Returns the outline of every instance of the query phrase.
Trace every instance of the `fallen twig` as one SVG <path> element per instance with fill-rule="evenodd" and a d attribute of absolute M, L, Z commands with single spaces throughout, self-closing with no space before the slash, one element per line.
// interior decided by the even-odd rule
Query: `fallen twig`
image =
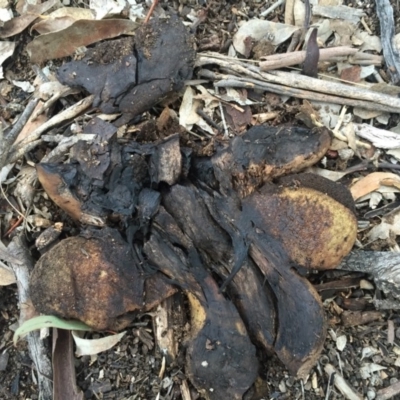
<path fill-rule="evenodd" d="M 387 400 L 392 398 L 396 395 L 400 393 L 400 381 L 398 381 L 393 384 L 385 388 L 381 389 L 377 392 L 377 395 L 376 400 Z"/>
<path fill-rule="evenodd" d="M 12 129 L 4 134 L 0 131 L 0 171 L 6 163 L 7 165 L 6 160 L 9 154 L 10 149 L 14 143 L 23 128 L 37 105 L 40 99 L 32 99 L 28 104 L 18 120 Z"/>
<path fill-rule="evenodd" d="M 389 107 L 366 101 L 350 99 L 342 97 L 329 95 L 295 88 L 271 83 L 260 80 L 249 78 L 244 78 L 233 75 L 220 74 L 207 70 L 200 70 L 199 75 L 206 77 L 210 79 L 219 80 L 215 84 L 216 87 L 225 87 L 248 88 L 258 89 L 282 95 L 291 96 L 303 99 L 332 103 L 368 109 L 377 111 L 390 112 L 400 112 L 398 108 Z"/>
<path fill-rule="evenodd" d="M 335 47 L 323 49 L 320 49 L 320 54 L 319 61 L 328 61 L 340 59 L 346 59 L 349 55 L 349 61 L 353 61 L 353 62 L 362 60 L 366 61 L 368 65 L 382 65 L 382 56 L 375 56 L 371 58 L 372 55 L 359 52 L 358 50 L 350 47 L 343 46 L 341 47 Z M 265 57 L 259 64 L 261 70 L 264 71 L 272 70 L 299 64 L 304 63 L 306 56 L 306 51 L 296 51 L 296 52 L 276 54 Z"/>
<path fill-rule="evenodd" d="M 376 0 L 376 7 L 377 13 L 380 23 L 381 39 L 384 57 L 392 83 L 397 84 L 400 80 L 400 55 L 396 48 L 393 45 L 393 39 L 395 32 L 393 13 L 393 9 L 389 0 Z"/>
<path fill-rule="evenodd" d="M 349 57 L 348 58 L 348 62 L 353 64 L 366 65 L 373 65 L 378 66 L 382 65 L 383 59 L 383 57 L 378 55 L 368 53 L 360 52 L 356 52 L 355 54 Z M 343 59 L 340 58 L 335 60 L 333 57 L 332 60 L 342 61 Z"/>
<path fill-rule="evenodd" d="M 33 264 L 28 251 L 23 241 L 23 233 L 21 235 L 14 237 L 7 249 L 11 255 L 20 261 L 20 263 L 10 263 L 16 277 L 17 282 L 19 303 L 21 311 L 19 321 L 21 323 L 35 315 L 35 311 L 31 302 L 29 292 L 29 278 L 30 272 L 33 268 Z M 29 352 L 38 374 L 39 398 L 43 400 L 51 400 L 53 396 L 52 389 L 52 381 L 48 378 L 52 376 L 52 369 L 51 362 L 48 356 L 48 352 L 39 336 L 39 332 L 36 331 L 28 334 L 26 338 L 28 343 Z"/>
<path fill-rule="evenodd" d="M 294 5 L 295 1 L 293 0 L 287 0 L 285 6 L 285 18 L 284 20 L 285 24 L 292 25 L 296 24 L 295 23 L 294 16 Z"/>
<path fill-rule="evenodd" d="M 206 114 L 203 110 L 199 108 L 199 109 L 196 110 L 196 113 L 200 116 L 208 123 L 215 128 L 220 132 L 222 130 L 220 126 Z"/>
<path fill-rule="evenodd" d="M 333 373 L 334 375 L 334 385 L 343 395 L 346 399 L 351 400 L 362 400 L 364 396 L 362 396 L 353 389 L 337 371 L 334 367 L 334 366 L 330 364 L 326 364 L 324 368 L 325 372 L 331 377 Z"/>
<path fill-rule="evenodd" d="M 286 0 L 277 0 L 274 4 L 264 11 L 260 13 L 260 16 L 263 17 L 267 16 L 269 14 L 273 11 L 280 6 L 285 3 Z"/>
<path fill-rule="evenodd" d="M 43 133 L 52 128 L 66 121 L 74 118 L 88 109 L 92 104 L 94 98 L 94 94 L 83 99 L 77 103 L 53 117 L 48 121 L 29 134 L 26 138 L 21 141 L 16 145 L 12 146 L 10 151 L 6 160 L 6 164 L 15 162 L 28 151 L 29 151 L 36 147 L 42 140 L 38 140 Z"/>
<path fill-rule="evenodd" d="M 7 160 L 6 164 L 11 164 L 15 162 L 20 158 L 22 157 L 30 151 L 34 149 L 40 144 L 42 143 L 42 139 L 37 139 L 39 140 L 36 140 L 26 144 L 27 145 L 22 145 L 18 146 L 18 148 L 8 155 L 9 157 Z"/>
<path fill-rule="evenodd" d="M 275 90 L 280 87 L 284 87 L 286 91 L 296 89 L 300 89 L 310 91 L 307 96 L 313 95 L 312 99 L 316 99 L 317 94 L 325 96 L 330 95 L 338 97 L 334 101 L 328 99 L 323 101 L 330 101 L 339 104 L 364 107 L 365 104 L 369 109 L 383 110 L 377 106 L 384 106 L 384 109 L 390 112 L 400 113 L 400 100 L 396 97 L 377 92 L 364 88 L 356 87 L 352 85 L 327 81 L 281 71 L 262 72 L 258 66 L 249 65 L 239 61 L 225 60 L 220 57 L 215 57 L 210 53 L 206 54 L 199 54 L 196 63 L 197 66 L 212 64 L 218 65 L 223 69 L 237 73 L 244 77 L 250 77 L 269 84 L 276 84 Z M 363 106 L 356 104 L 355 100 L 366 102 Z M 285 93 L 294 96 L 300 96 L 301 92 L 297 95 L 293 94 Z M 311 97 L 300 97 L 309 99 Z M 373 103 L 368 106 L 368 102 Z"/>
<path fill-rule="evenodd" d="M 389 293 L 395 298 L 400 299 L 400 276 L 399 272 L 400 266 L 400 254 L 392 252 L 357 251 L 353 251 L 343 260 L 338 269 L 363 272 L 371 275 L 377 287 L 385 293 Z"/>
<path fill-rule="evenodd" d="M 148 23 L 153 12 L 158 3 L 158 0 L 153 0 L 150 8 L 147 14 L 143 23 Z"/>
<path fill-rule="evenodd" d="M 12 233 L 22 222 L 24 220 L 24 216 L 20 216 L 16 222 L 8 229 L 4 235 L 4 237 L 6 237 Z"/>
<path fill-rule="evenodd" d="M 93 141 L 95 136 L 94 134 L 79 134 L 69 137 L 63 137 L 57 146 L 45 156 L 42 158 L 41 162 L 56 162 L 58 158 L 63 156 L 68 150 L 71 147 L 79 141 Z"/>
<path fill-rule="evenodd" d="M 352 99 L 364 100 L 374 102 L 383 105 L 398 108 L 400 113 L 400 100 L 396 97 L 376 92 L 370 90 L 341 83 L 331 82 L 319 79 L 311 78 L 306 76 L 294 74 L 282 71 L 275 71 L 272 73 L 263 73 L 262 76 L 270 81 L 274 83 L 283 84 L 293 87 L 298 88 L 315 91 L 326 94 L 346 97 Z"/>

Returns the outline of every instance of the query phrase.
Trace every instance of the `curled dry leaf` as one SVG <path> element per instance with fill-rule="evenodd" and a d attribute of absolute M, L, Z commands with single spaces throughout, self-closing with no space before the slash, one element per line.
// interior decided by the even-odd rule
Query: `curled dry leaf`
<path fill-rule="evenodd" d="M 362 197 L 367 195 L 374 191 L 378 191 L 380 189 L 384 186 L 391 186 L 396 188 L 400 190 L 400 178 L 397 174 L 386 172 L 374 172 L 357 181 L 356 183 L 351 186 L 350 190 L 355 201 Z"/>
<path fill-rule="evenodd" d="M 52 32 L 59 31 L 65 29 L 74 23 L 75 21 L 83 19 L 84 20 L 89 20 L 94 19 L 93 12 L 90 10 L 84 8 L 70 7 L 64 7 L 56 10 L 52 12 L 44 19 L 37 23 L 33 25 L 31 29 L 36 31 L 40 34 L 44 34 Z"/>
<path fill-rule="evenodd" d="M 184 127 L 188 130 L 192 129 L 194 125 L 197 125 L 203 129 L 214 136 L 214 132 L 211 126 L 209 126 L 205 120 L 195 111 L 202 107 L 202 102 L 196 98 L 194 89 L 188 86 L 185 91 L 181 104 L 179 111 L 179 124 Z"/>
<path fill-rule="evenodd" d="M 292 25 L 294 25 L 298 27 L 302 27 L 304 26 L 305 16 L 305 4 L 300 0 L 294 0 L 294 6 L 293 10 L 294 22 Z M 287 6 L 286 4 L 285 9 Z"/>
<path fill-rule="evenodd" d="M 36 167 L 38 178 L 43 187 L 52 200 L 62 209 L 65 211 L 75 220 L 92 224 L 98 226 L 104 226 L 105 222 L 101 216 L 94 216 L 86 213 L 82 208 L 82 204 L 65 183 L 62 177 L 62 171 L 68 173 L 69 168 L 66 165 L 63 169 L 62 166 L 57 166 L 57 168 L 50 164 L 38 164 Z"/>
<path fill-rule="evenodd" d="M 360 373 L 363 379 L 367 379 L 371 377 L 374 372 L 375 374 L 375 372 L 387 369 L 387 367 L 374 363 L 363 363 L 362 367 L 360 369 Z"/>
<path fill-rule="evenodd" d="M 394 238 L 400 234 L 400 213 L 399 209 L 394 210 L 394 211 L 383 217 L 380 223 L 372 228 L 368 233 L 368 238 L 371 242 L 379 239 L 382 240 L 386 240 L 390 238 Z"/>
<path fill-rule="evenodd" d="M 37 19 L 40 15 L 49 10 L 56 5 L 59 4 L 58 0 L 49 0 L 45 2 L 37 5 L 28 5 L 26 11 L 21 16 L 14 18 L 9 21 L 5 22 L 3 26 L 0 27 L 0 38 L 5 38 L 13 36 L 21 32 L 29 26 L 33 21 Z"/>
<path fill-rule="evenodd" d="M 47 60 L 55 59 L 65 57 L 73 54 L 77 48 L 97 42 L 101 40 L 108 39 L 122 35 L 132 33 L 139 25 L 129 20 L 114 19 L 100 21 L 90 20 L 80 20 L 76 21 L 67 28 L 60 31 L 49 33 L 38 37 L 28 44 L 26 49 L 33 63 L 41 63 Z"/>
<path fill-rule="evenodd" d="M 360 50 L 363 51 L 375 51 L 379 54 L 382 50 L 382 44 L 380 39 L 378 36 L 369 34 L 365 31 L 358 29 L 354 34 L 352 38 L 354 43 L 358 45 L 362 43 Z"/>
<path fill-rule="evenodd" d="M 256 41 L 267 38 L 275 47 L 287 40 L 298 28 L 294 26 L 258 19 L 251 19 L 241 25 L 239 29 L 233 37 L 233 44 L 237 52 L 244 55 L 248 51 L 246 48 L 246 40 L 250 39 Z"/>
<path fill-rule="evenodd" d="M 37 107 L 31 115 L 32 121 L 35 121 L 38 116 L 42 114 L 48 109 L 59 99 L 68 95 L 77 93 L 80 91 L 78 89 L 74 89 L 63 85 L 57 81 L 49 81 L 41 84 L 35 91 L 35 97 L 38 97 L 46 103 L 39 102 L 40 106 L 38 110 Z"/>
<path fill-rule="evenodd" d="M 67 28 L 75 22 L 75 19 L 67 16 L 62 17 L 47 19 L 41 21 L 37 23 L 32 26 L 32 31 L 35 31 L 41 35 L 50 33 L 60 31 Z"/>
<path fill-rule="evenodd" d="M 126 331 L 96 339 L 87 339 L 83 338 L 79 331 L 72 331 L 71 333 L 74 340 L 76 346 L 75 355 L 79 357 L 86 355 L 94 355 L 110 349 L 116 345 L 123 337 L 126 333 Z"/>

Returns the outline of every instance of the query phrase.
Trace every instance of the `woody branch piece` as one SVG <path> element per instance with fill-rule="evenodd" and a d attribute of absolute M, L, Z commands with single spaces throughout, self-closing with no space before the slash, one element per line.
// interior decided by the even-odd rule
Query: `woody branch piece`
<path fill-rule="evenodd" d="M 369 54 L 365 54 L 360 52 L 356 49 L 349 47 L 343 46 L 341 47 L 336 47 L 324 49 L 320 49 L 320 54 L 319 61 L 336 61 L 338 58 L 343 59 L 349 58 L 350 63 L 355 60 L 359 63 L 366 63 L 369 65 L 382 65 L 382 56 L 373 56 Z M 265 57 L 259 64 L 262 71 L 267 71 L 300 64 L 304 62 L 306 58 L 306 51 L 298 51 L 289 53 L 276 54 Z"/>
<path fill-rule="evenodd" d="M 314 95 L 319 94 L 336 96 L 339 97 L 331 102 L 340 104 L 347 104 L 355 106 L 356 101 L 360 100 L 371 103 L 375 107 L 381 105 L 391 112 L 400 113 L 400 101 L 397 97 L 375 92 L 366 88 L 347 84 L 334 82 L 281 71 L 262 72 L 259 67 L 247 64 L 243 62 L 235 60 L 229 57 L 208 53 L 197 56 L 196 66 L 201 66 L 211 64 L 217 65 L 222 69 L 238 75 L 237 79 L 248 80 L 247 78 L 252 78 L 263 84 L 274 84 L 278 87 L 294 90 L 299 89 L 308 91 Z"/>
<path fill-rule="evenodd" d="M 214 83 L 216 87 L 225 87 L 248 88 L 257 89 L 267 91 L 281 95 L 291 96 L 303 99 L 318 101 L 329 103 L 333 103 L 384 112 L 399 112 L 399 108 L 394 108 L 390 106 L 377 104 L 369 101 L 350 99 L 338 96 L 331 95 L 323 93 L 319 93 L 309 90 L 305 90 L 267 82 L 260 80 L 232 75 L 214 73 L 214 72 L 207 70 L 200 70 L 199 75 L 219 82 Z"/>
<path fill-rule="evenodd" d="M 16 259 L 20 262 L 9 262 L 14 272 L 17 282 L 20 313 L 19 323 L 21 323 L 30 318 L 36 315 L 36 311 L 33 307 L 29 292 L 30 290 L 29 280 L 30 272 L 33 268 L 33 264 L 23 239 L 23 235 L 14 237 L 8 247 L 8 252 Z M 26 338 L 30 355 L 35 366 L 38 375 L 39 397 L 44 400 L 51 400 L 53 396 L 51 379 L 52 375 L 52 368 L 50 359 L 48 357 L 48 352 L 43 341 L 41 338 L 38 331 L 27 334 Z"/>
<path fill-rule="evenodd" d="M 397 84 L 400 80 L 400 55 L 397 49 L 393 45 L 393 40 L 395 32 L 393 13 L 393 9 L 389 0 L 376 0 L 376 8 L 381 28 L 381 38 L 384 57 L 392 83 Z"/>
<path fill-rule="evenodd" d="M 32 99 L 28 104 L 18 120 L 14 126 L 10 131 L 5 134 L 2 132 L 0 132 L 0 169 L 6 164 L 6 160 L 8 156 L 10 149 L 14 143 L 24 126 L 27 122 L 33 111 L 38 103 L 39 99 Z"/>
<path fill-rule="evenodd" d="M 40 126 L 32 132 L 24 139 L 16 145 L 11 147 L 6 163 L 11 163 L 16 161 L 24 154 L 34 148 L 41 142 L 39 139 L 43 133 L 65 121 L 73 119 L 91 107 L 95 95 L 90 95 L 72 106 L 51 118 L 50 120 Z"/>
<path fill-rule="evenodd" d="M 353 251 L 343 261 L 338 268 L 344 270 L 364 272 L 370 274 L 378 288 L 387 294 L 391 294 L 396 300 L 400 299 L 400 276 L 399 272 L 400 268 L 400 256 L 398 253 L 390 252 L 358 251 Z"/>
<path fill-rule="evenodd" d="M 329 376 L 334 375 L 334 383 L 335 387 L 339 390 L 344 397 L 345 398 L 349 400 L 362 400 L 363 398 L 360 394 L 355 391 L 344 379 L 336 370 L 333 365 L 329 364 L 327 364 L 324 368 L 325 371 Z"/>

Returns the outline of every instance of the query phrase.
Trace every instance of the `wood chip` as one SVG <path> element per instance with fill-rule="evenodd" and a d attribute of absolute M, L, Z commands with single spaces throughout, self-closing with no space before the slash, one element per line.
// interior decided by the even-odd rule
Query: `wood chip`
<path fill-rule="evenodd" d="M 364 325 L 377 320 L 381 319 L 383 314 L 378 311 L 366 311 L 362 312 L 344 311 L 341 316 L 342 322 L 344 326 L 351 326 Z"/>

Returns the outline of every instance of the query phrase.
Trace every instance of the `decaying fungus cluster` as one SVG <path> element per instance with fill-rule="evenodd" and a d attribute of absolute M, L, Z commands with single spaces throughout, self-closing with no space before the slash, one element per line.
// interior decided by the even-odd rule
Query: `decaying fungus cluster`
<path fill-rule="evenodd" d="M 93 142 L 78 142 L 70 151 L 67 164 L 37 164 L 38 179 L 50 198 L 83 229 L 79 236 L 65 238 L 51 247 L 37 262 L 31 278 L 32 301 L 39 312 L 83 321 L 97 330 L 122 329 L 134 312 L 149 310 L 180 289 L 188 296 L 191 315 L 191 331 L 186 350 L 186 372 L 194 385 L 208 399 L 240 399 L 255 381 L 258 371 L 256 348 L 265 355 L 275 352 L 293 375 L 305 377 L 318 358 L 326 335 L 324 312 L 318 295 L 306 278 L 297 272 L 298 268 L 333 269 L 351 249 L 355 241 L 357 226 L 351 197 L 346 188 L 323 178 L 299 172 L 321 160 L 330 145 L 330 135 L 326 129 L 309 130 L 305 128 L 256 126 L 244 134 L 215 146 L 213 155 L 200 157 L 193 149 L 182 144 L 176 131 L 153 141 L 118 140 L 116 127 L 181 88 L 185 79 L 190 78 L 195 56 L 190 38 L 180 22 L 172 18 L 163 22 L 155 21 L 141 28 L 134 39 L 122 39 L 114 47 L 114 59 L 107 61 L 107 44 L 101 44 L 90 50 L 82 60 L 68 63 L 59 70 L 59 79 L 68 85 L 81 86 L 95 95 L 95 104 L 105 112 L 121 111 L 123 116 L 114 125 L 95 117 L 86 127 L 84 132 L 95 134 Z"/>
<path fill-rule="evenodd" d="M 345 187 L 316 176 L 297 172 L 319 161 L 329 147 L 330 137 L 326 130 L 310 130 L 303 128 L 258 126 L 218 147 L 212 157 L 199 157 L 180 145 L 179 135 L 173 135 L 150 144 L 133 141 L 120 145 L 113 125 L 95 118 L 85 130 L 97 134 L 93 144 L 79 143 L 71 150 L 70 164 L 38 164 L 37 169 L 39 180 L 51 199 L 77 222 L 87 224 L 80 236 L 67 238 L 52 247 L 39 260 L 32 275 L 32 299 L 38 311 L 81 320 L 98 330 L 122 328 L 127 314 L 150 309 L 180 288 L 187 294 L 191 308 L 191 333 L 186 352 L 186 371 L 195 386 L 210 399 L 230 398 L 239 400 L 257 378 L 258 364 L 255 346 L 268 354 L 275 352 L 293 375 L 304 377 L 315 363 L 323 346 L 326 332 L 324 312 L 318 295 L 308 280 L 297 273 L 296 268 L 333 269 L 351 249 L 355 241 L 357 226 L 351 196 Z"/>

